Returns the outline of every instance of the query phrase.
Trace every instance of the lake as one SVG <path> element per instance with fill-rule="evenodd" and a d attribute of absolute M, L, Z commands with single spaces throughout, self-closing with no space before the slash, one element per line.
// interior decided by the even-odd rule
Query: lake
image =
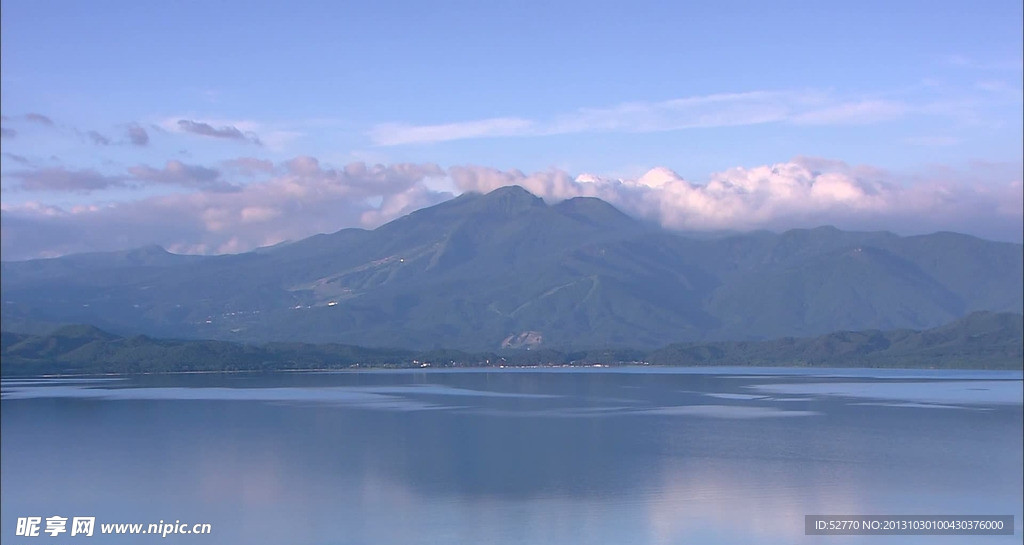
<path fill-rule="evenodd" d="M 1021 543 L 1024 448 L 1022 441 L 1022 374 L 1017 372 L 754 368 L 630 368 L 459 370 L 365 370 L 352 372 L 157 376 L 99 379 L 26 379 L 2 381 L 0 517 L 3 543 L 374 544 L 524 544 L 839 543 Z M 1015 536 L 804 536 L 804 515 L 934 514 L 1015 516 Z M 49 518 L 95 517 L 95 536 L 16 537 L 19 517 Z M 101 523 L 209 523 L 209 535 L 99 536 Z"/>

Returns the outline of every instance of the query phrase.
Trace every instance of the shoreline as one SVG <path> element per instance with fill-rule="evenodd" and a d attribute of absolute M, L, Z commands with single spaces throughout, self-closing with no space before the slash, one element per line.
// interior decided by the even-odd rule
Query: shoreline
<path fill-rule="evenodd" d="M 446 373 L 476 373 L 586 371 L 635 374 L 641 372 L 676 374 L 772 374 L 787 375 L 794 371 L 808 371 L 819 370 L 831 376 L 840 377 L 849 372 L 856 376 L 864 376 L 866 372 L 875 372 L 882 375 L 896 375 L 890 378 L 900 378 L 900 374 L 919 374 L 938 373 L 969 374 L 974 373 L 1011 375 L 1006 378 L 994 380 L 1024 380 L 1024 370 L 1020 369 L 912 367 L 870 367 L 799 365 L 711 365 L 707 366 L 635 364 L 602 364 L 568 365 L 560 365 L 415 367 L 407 366 L 356 366 L 345 368 L 313 368 L 289 369 L 164 371 L 129 373 L 40 374 L 0 376 L 0 380 L 119 379 L 142 377 L 203 375 L 262 375 L 287 374 L 404 373 L 418 372 L 435 374 Z"/>

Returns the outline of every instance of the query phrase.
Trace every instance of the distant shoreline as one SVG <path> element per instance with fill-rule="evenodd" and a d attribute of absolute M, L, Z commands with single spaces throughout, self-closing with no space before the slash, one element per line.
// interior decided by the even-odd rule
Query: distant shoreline
<path fill-rule="evenodd" d="M 53 374 L 33 375 L 4 375 L 0 380 L 91 379 L 115 379 L 150 376 L 227 375 L 321 374 L 342 374 L 372 372 L 394 372 L 398 373 L 419 372 L 427 373 L 494 372 L 581 370 L 631 371 L 644 369 L 654 371 L 675 371 L 681 374 L 698 374 L 705 369 L 710 374 L 721 374 L 727 370 L 735 372 L 726 374 L 744 374 L 778 370 L 811 370 L 836 371 L 828 376 L 843 377 L 842 371 L 878 371 L 895 374 L 902 372 L 913 374 L 932 372 L 989 373 L 1012 374 L 1016 376 L 1004 378 L 986 378 L 986 380 L 1024 380 L 1024 369 L 961 368 L 886 367 L 767 365 L 748 366 L 742 365 L 671 365 L 597 364 L 593 365 L 550 365 L 426 367 L 368 366 L 328 369 L 313 368 L 301 369 L 167 371 L 152 371 L 132 373 Z"/>
<path fill-rule="evenodd" d="M 949 324 L 923 331 L 897 330 L 839 331 L 816 337 L 750 341 L 681 342 L 655 349 L 608 348 L 568 351 L 545 348 L 472 352 L 448 349 L 416 350 L 393 348 L 370 348 L 351 345 L 272 342 L 261 345 L 248 345 L 230 341 L 157 339 L 144 336 L 124 337 L 87 325 L 69 325 L 44 335 L 4 331 L 0 337 L 0 376 L 117 376 L 178 373 L 287 372 L 376 369 L 538 368 L 669 367 L 702 367 L 725 366 L 779 368 L 958 369 L 1024 370 L 1024 318 L 1021 314 L 976 312 Z"/>

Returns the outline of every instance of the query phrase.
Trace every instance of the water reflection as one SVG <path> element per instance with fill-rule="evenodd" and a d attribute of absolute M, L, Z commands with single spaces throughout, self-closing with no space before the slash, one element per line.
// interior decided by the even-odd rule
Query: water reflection
<path fill-rule="evenodd" d="M 837 543 L 837 538 L 802 536 L 805 514 L 950 513 L 1013 513 L 1020 522 L 1022 481 L 1021 406 L 1000 398 L 1002 385 L 1021 387 L 1020 380 L 971 381 L 958 376 L 915 377 L 897 398 L 894 380 L 805 375 L 751 376 L 681 373 L 601 372 L 425 373 L 148 377 L 107 384 L 4 384 L 0 501 L 3 536 L 10 538 L 14 516 L 91 514 L 112 521 L 152 522 L 170 518 L 213 523 L 214 539 L 167 537 L 165 543 L 311 543 L 315 544 L 536 543 Z M 934 405 L 952 390 L 962 405 L 984 410 L 924 410 L 911 404 Z M 876 537 L 842 538 L 843 543 L 906 543 L 913 539 Z M 1021 542 L 1018 536 L 984 538 L 986 543 Z M 947 537 L 943 543 L 973 543 L 969 538 Z M 850 395 L 850 391 L 890 395 L 886 398 Z M 953 384 L 953 390 L 920 385 Z"/>
<path fill-rule="evenodd" d="M 819 395 L 903 401 L 919 405 L 927 403 L 944 404 L 1021 404 L 1024 400 L 1024 394 L 1020 381 L 1008 380 L 974 380 L 970 381 L 948 380 L 936 380 L 927 382 L 909 381 L 877 382 L 845 382 L 765 384 L 750 386 L 760 392 L 805 395 Z"/>

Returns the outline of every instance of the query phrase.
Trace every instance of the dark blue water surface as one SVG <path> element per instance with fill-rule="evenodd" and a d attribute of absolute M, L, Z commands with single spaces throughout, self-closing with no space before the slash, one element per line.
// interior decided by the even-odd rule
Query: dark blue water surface
<path fill-rule="evenodd" d="M 1022 444 L 1022 376 L 1017 372 L 893 371 L 722 368 L 596 368 L 582 369 L 375 371 L 246 375 L 182 375 L 100 379 L 3 380 L 0 516 L 3 543 L 476 544 L 874 543 L 1021 543 L 1024 448 Z M 1015 515 L 1015 536 L 961 537 L 828 537 L 803 535 L 806 514 L 853 515 L 904 514 Z M 210 522 L 212 535 L 16 537 L 17 517 L 96 516 L 96 534 L 101 523 Z"/>

